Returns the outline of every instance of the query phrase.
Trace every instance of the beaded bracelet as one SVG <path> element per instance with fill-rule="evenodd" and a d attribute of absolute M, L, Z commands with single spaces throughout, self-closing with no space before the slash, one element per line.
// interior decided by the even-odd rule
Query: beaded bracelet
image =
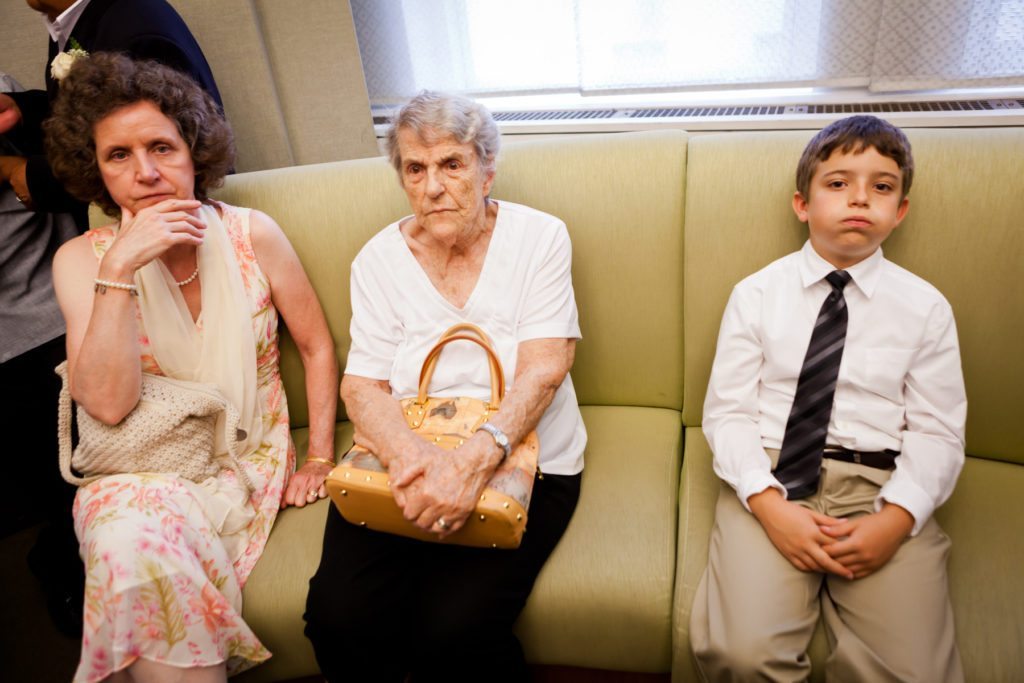
<path fill-rule="evenodd" d="M 309 457 L 304 461 L 307 463 L 321 463 L 333 466 L 336 465 L 334 460 L 321 457 Z"/>
<path fill-rule="evenodd" d="M 100 294 L 105 294 L 108 288 L 124 290 L 128 292 L 132 296 L 138 296 L 138 290 L 135 284 L 124 283 L 105 280 L 97 278 L 94 281 L 94 291 Z"/>

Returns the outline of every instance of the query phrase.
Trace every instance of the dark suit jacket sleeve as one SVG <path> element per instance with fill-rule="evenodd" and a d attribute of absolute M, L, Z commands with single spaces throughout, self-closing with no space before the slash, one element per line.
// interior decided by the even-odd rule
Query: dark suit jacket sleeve
<path fill-rule="evenodd" d="M 81 212 L 82 202 L 78 201 L 65 191 L 62 184 L 54 176 L 50 168 L 47 158 L 43 155 L 27 156 L 26 181 L 31 198 L 33 207 L 38 211 L 53 212 L 72 212 L 77 216 Z"/>
<path fill-rule="evenodd" d="M 12 98 L 20 110 L 22 117 L 21 125 L 25 128 L 25 137 L 33 147 L 32 152 L 42 152 L 42 135 L 41 124 L 49 115 L 50 107 L 46 91 L 41 90 L 29 90 L 5 93 Z"/>
<path fill-rule="evenodd" d="M 202 86 L 205 86 L 208 79 L 199 69 L 194 59 L 189 56 L 179 45 L 163 36 L 155 35 L 140 35 L 133 38 L 127 52 L 136 58 L 155 60 L 178 71 L 185 73 Z"/>
<path fill-rule="evenodd" d="M 24 130 L 24 137 L 29 147 L 27 154 L 26 181 L 34 207 L 39 211 L 54 212 L 75 212 L 76 216 L 82 212 L 82 204 L 65 191 L 62 184 L 54 177 L 44 154 L 43 143 L 42 122 L 50 115 L 50 107 L 46 92 L 38 90 L 8 93 L 16 103 L 21 111 Z"/>

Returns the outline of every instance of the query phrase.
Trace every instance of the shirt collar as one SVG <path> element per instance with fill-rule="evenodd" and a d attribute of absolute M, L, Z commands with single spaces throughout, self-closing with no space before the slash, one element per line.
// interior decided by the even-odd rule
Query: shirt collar
<path fill-rule="evenodd" d="M 91 0 L 78 0 L 51 22 L 44 14 L 43 21 L 52 40 L 57 43 L 58 51 L 64 51 L 67 43 L 76 24 L 79 18 Z"/>
<path fill-rule="evenodd" d="M 853 266 L 845 269 L 851 276 L 853 282 L 868 298 L 872 297 L 881 275 L 884 258 L 881 246 L 873 254 Z M 826 275 L 837 268 L 820 256 L 812 246 L 808 239 L 801 250 L 800 271 L 803 287 L 808 287 L 824 279 Z"/>

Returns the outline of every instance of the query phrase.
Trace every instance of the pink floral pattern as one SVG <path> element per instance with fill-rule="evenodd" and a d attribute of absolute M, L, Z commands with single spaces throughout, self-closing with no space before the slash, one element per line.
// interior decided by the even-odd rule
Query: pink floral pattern
<path fill-rule="evenodd" d="M 264 437 L 260 447 L 241 461 L 255 488 L 250 501 L 257 514 L 246 528 L 247 546 L 233 563 L 213 524 L 202 511 L 201 488 L 174 475 L 128 474 L 106 477 L 78 490 L 74 511 L 76 528 L 86 569 L 86 582 L 82 652 L 75 682 L 97 682 L 130 665 L 139 657 L 180 667 L 207 666 L 225 662 L 230 676 L 268 659 L 270 654 L 241 618 L 241 590 L 266 544 L 288 476 L 294 470 L 295 452 L 290 436 L 287 406 L 278 366 L 277 312 L 271 301 L 269 285 L 256 260 L 249 236 L 249 211 L 222 204 L 223 220 L 238 260 L 250 307 L 257 346 L 257 378 L 263 411 Z M 162 374 L 152 354 L 148 338 L 138 318 L 143 371 Z M 100 259 L 116 235 L 109 226 L 87 233 Z"/>

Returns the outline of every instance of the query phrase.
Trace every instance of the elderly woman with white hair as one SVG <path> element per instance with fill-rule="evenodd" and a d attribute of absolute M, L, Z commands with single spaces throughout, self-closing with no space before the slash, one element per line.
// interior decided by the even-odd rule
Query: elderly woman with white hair
<path fill-rule="evenodd" d="M 430 680 L 526 680 L 530 676 L 512 628 L 541 569 L 569 523 L 579 495 L 586 434 L 569 374 L 580 333 L 571 276 L 571 243 L 563 221 L 528 207 L 490 198 L 500 137 L 495 122 L 485 107 L 464 98 L 423 91 L 396 113 L 387 140 L 390 157 L 414 214 L 385 227 L 364 246 L 351 266 L 352 344 L 340 390 L 359 443 L 377 455 L 388 471 L 396 501 L 409 521 L 443 537 L 461 528 L 502 458 L 535 428 L 540 440 L 539 469 L 530 503 L 528 529 L 518 550 L 499 550 L 423 542 L 352 525 L 333 509 L 328 518 L 320 567 L 311 581 L 305 619 L 320 667 L 329 680 L 377 681 Z M 509 388 L 487 431 L 479 431 L 457 451 L 446 451 L 417 437 L 407 425 L 398 400 L 417 394 L 420 365 L 443 331 L 458 323 L 474 323 L 489 335 L 504 367 Z M 474 345 L 449 345 L 434 373 L 431 394 L 490 397 L 490 371 Z"/>

